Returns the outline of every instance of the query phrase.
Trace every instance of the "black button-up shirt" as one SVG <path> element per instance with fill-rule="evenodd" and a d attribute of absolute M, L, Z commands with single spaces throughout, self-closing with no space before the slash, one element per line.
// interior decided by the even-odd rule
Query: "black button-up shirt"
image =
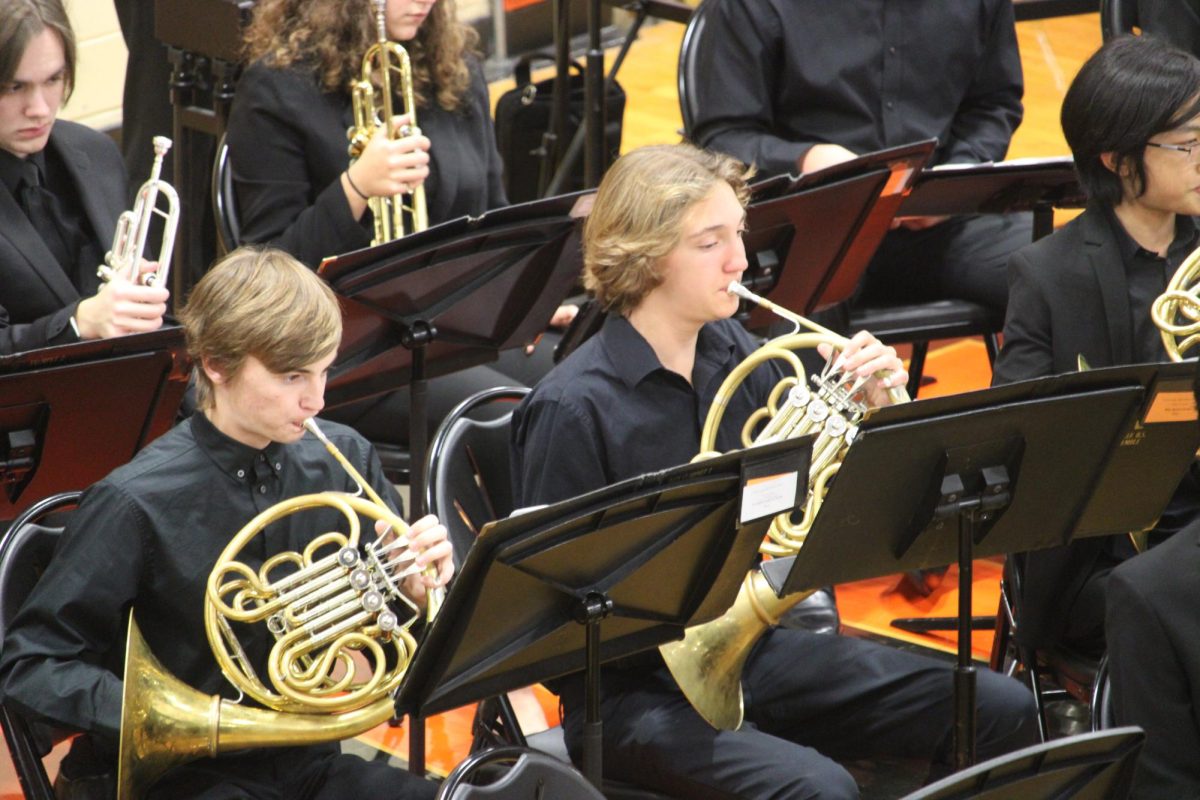
<path fill-rule="evenodd" d="M 518 507 L 552 503 L 652 471 L 688 463 L 699 451 L 701 430 L 709 408 L 723 380 L 758 344 L 737 322 L 724 320 L 705 325 L 700 331 L 691 383 L 662 365 L 649 344 L 624 317 L 609 316 L 600 332 L 549 373 L 520 405 L 513 417 L 512 451 L 515 501 Z M 722 452 L 741 448 L 741 429 L 749 414 L 762 405 L 782 374 L 773 361 L 755 370 L 729 402 L 718 434 L 717 449 Z"/>
<path fill-rule="evenodd" d="M 195 415 L 149 445 L 130 462 L 90 488 L 71 518 L 52 562 L 10 627 L 0 654 L 0 688 L 4 699 L 63 726 L 94 732 L 115 746 L 122 702 L 122 674 L 127 614 L 132 607 L 151 650 L 174 675 L 203 693 L 237 697 L 211 654 L 204 627 L 204 593 L 210 571 L 232 537 L 257 514 L 288 498 L 326 490 L 357 491 L 357 487 L 319 441 L 310 435 L 295 443 L 256 450 L 224 436 L 201 414 Z M 340 513 L 327 507 L 295 513 L 274 521 L 248 542 L 237 559 L 256 571 L 268 555 L 300 550 L 322 532 L 347 529 Z M 345 426 L 324 422 L 327 435 L 384 499 L 397 500 L 369 443 Z M 258 676 L 267 676 L 266 655 L 274 639 L 263 623 L 238 629 Z M 362 541 L 374 539 L 374 526 L 363 523 Z"/>
<path fill-rule="evenodd" d="M 861 154 L 932 137 L 939 139 L 932 164 L 998 161 L 1004 158 L 1012 134 L 1022 118 L 1023 82 L 1011 0 L 735 0 L 722 0 L 712 8 L 697 61 L 695 139 L 703 146 L 733 155 L 767 173 L 796 172 L 796 163 L 814 143 L 835 143 Z"/>
<path fill-rule="evenodd" d="M 1153 301 L 1162 294 L 1174 273 L 1186 258 L 1196 247 L 1200 232 L 1197 218 L 1177 214 L 1175 236 L 1169 247 L 1165 258 L 1142 247 L 1130 236 L 1111 209 L 1105 210 L 1124 265 L 1129 292 L 1129 305 L 1135 363 L 1154 363 L 1164 361 L 1166 356 L 1160 331 L 1154 323 L 1150 311 Z"/>

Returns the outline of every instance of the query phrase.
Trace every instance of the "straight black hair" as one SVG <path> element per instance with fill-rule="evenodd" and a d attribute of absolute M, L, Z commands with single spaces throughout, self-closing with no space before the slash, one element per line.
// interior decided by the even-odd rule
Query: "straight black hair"
<path fill-rule="evenodd" d="M 1124 36 L 1107 42 L 1083 65 L 1064 98 L 1061 114 L 1063 132 L 1074 157 L 1076 171 L 1090 200 L 1112 208 L 1124 198 L 1124 186 L 1119 174 L 1128 170 L 1136 197 L 1146 190 L 1144 155 L 1146 145 L 1152 136 L 1175 128 L 1200 114 L 1200 59 L 1153 36 Z M 1102 163 L 1101 154 L 1113 152 L 1115 173 Z"/>

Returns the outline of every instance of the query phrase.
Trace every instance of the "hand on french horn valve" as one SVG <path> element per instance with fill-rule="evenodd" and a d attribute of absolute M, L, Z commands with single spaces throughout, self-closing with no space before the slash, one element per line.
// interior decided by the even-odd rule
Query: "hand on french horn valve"
<path fill-rule="evenodd" d="M 399 562 L 393 577 L 399 580 L 402 590 L 419 606 L 423 604 L 428 590 L 446 586 L 454 573 L 453 553 L 446 529 L 434 515 L 427 515 L 410 526 L 407 548 L 413 557 Z M 383 519 L 376 522 L 376 532 L 382 545 L 386 546 L 395 540 L 395 534 Z"/>
<path fill-rule="evenodd" d="M 81 339 L 108 338 L 127 334 L 157 330 L 162 324 L 169 292 L 166 288 L 141 285 L 140 281 L 136 283 L 116 273 L 109 280 L 102 284 L 97 294 L 80 302 L 76 309 L 75 318 Z M 139 275 L 153 274 L 158 268 L 159 264 L 141 259 L 139 265 Z"/>
<path fill-rule="evenodd" d="M 847 345 L 837 354 L 832 369 L 855 375 L 860 382 L 861 389 L 865 392 L 868 404 L 873 407 L 891 404 L 891 400 L 887 392 L 889 388 L 906 386 L 908 378 L 907 371 L 893 347 L 885 345 L 867 331 L 860 331 L 848 340 Z M 826 344 L 820 344 L 817 351 L 827 360 L 833 355 L 833 348 Z M 880 371 L 887 377 L 875 377 Z"/>

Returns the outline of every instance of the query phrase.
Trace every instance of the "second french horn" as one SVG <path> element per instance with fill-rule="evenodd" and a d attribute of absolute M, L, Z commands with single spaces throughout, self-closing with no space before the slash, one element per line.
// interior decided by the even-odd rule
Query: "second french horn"
<path fill-rule="evenodd" d="M 858 425 L 868 410 L 861 393 L 863 381 L 828 368 L 810 380 L 796 350 L 828 344 L 835 350 L 843 349 L 849 340 L 754 293 L 734 281 L 727 291 L 768 309 L 809 332 L 794 333 L 773 339 L 745 358 L 723 382 L 712 403 L 702 431 L 700 459 L 715 454 L 715 441 L 727 405 L 749 374 L 767 361 L 782 360 L 793 372 L 779 382 L 771 392 L 766 406 L 750 416 L 742 430 L 743 447 L 815 433 L 805 503 L 798 511 L 781 514 L 773 520 L 759 552 L 778 558 L 798 553 L 815 519 L 828 487 L 854 439 Z M 716 729 L 739 729 L 744 719 L 741 670 L 753 644 L 770 627 L 778 623 L 783 614 L 810 594 L 803 592 L 779 598 L 758 569 L 748 573 L 733 605 L 717 620 L 687 629 L 684 639 L 659 648 L 669 669 L 692 706 Z M 893 404 L 910 400 L 903 386 L 888 389 Z"/>

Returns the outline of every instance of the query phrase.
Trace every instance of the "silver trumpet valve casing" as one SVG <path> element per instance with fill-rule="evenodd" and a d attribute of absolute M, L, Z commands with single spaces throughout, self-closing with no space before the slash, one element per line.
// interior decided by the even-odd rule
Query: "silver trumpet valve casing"
<path fill-rule="evenodd" d="M 98 268 L 97 275 L 106 282 L 119 276 L 129 281 L 149 286 L 164 286 L 169 272 L 179 218 L 179 201 L 176 189 L 160 177 L 164 158 L 173 145 L 168 137 L 157 136 L 153 140 L 155 157 L 149 178 L 138 190 L 133 209 L 125 211 L 119 216 L 111 250 L 105 256 L 105 264 Z M 152 221 L 157 216 L 163 220 L 162 239 L 157 259 L 158 268 L 154 273 L 140 274 L 140 262 L 143 256 Z M 166 209 L 159 208 L 160 196 L 166 199 Z"/>

